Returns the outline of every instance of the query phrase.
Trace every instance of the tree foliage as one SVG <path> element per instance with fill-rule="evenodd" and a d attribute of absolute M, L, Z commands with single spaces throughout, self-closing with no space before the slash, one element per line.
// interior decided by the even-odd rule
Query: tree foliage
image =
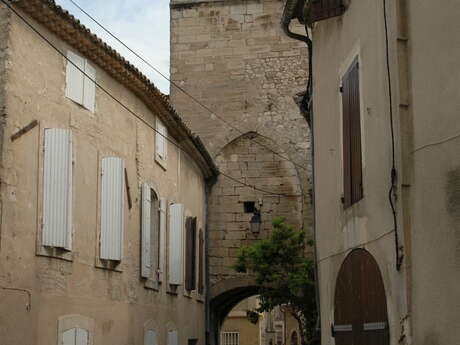
<path fill-rule="evenodd" d="M 278 305 L 291 312 L 300 325 L 302 344 L 310 344 L 314 334 L 317 316 L 315 298 L 314 263 L 306 254 L 305 232 L 296 230 L 286 223 L 284 218 L 275 218 L 273 222 L 273 231 L 268 238 L 257 242 L 251 246 L 240 248 L 234 269 L 238 272 L 243 273 L 249 272 L 255 275 L 257 284 L 261 285 L 259 300 L 259 307 L 253 312 L 268 312 Z"/>

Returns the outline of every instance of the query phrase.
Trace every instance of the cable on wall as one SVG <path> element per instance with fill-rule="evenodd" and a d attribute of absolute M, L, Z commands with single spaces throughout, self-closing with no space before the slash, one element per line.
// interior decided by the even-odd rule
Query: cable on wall
<path fill-rule="evenodd" d="M 217 118 L 227 126 L 241 134 L 246 134 L 244 132 L 224 119 L 223 117 L 217 114 L 211 109 L 195 97 L 189 93 L 183 88 L 175 82 L 169 78 L 156 67 L 150 63 L 138 53 L 132 49 L 108 29 L 73 0 L 68 0 L 77 8 L 94 22 L 98 26 L 109 35 L 124 47 L 157 73 L 166 80 L 173 86 L 191 99 L 197 104 L 211 114 L 211 116 L 215 116 Z M 304 166 L 293 161 L 287 157 L 275 151 L 266 145 L 261 143 L 254 139 L 252 139 L 253 142 L 262 147 L 266 149 L 280 157 L 292 163 L 296 166 L 304 170 L 308 170 L 308 168 Z"/>
<path fill-rule="evenodd" d="M 140 116 L 133 111 L 127 106 L 110 93 L 107 89 L 98 83 L 95 79 L 90 76 L 66 56 L 67 55 L 59 50 L 59 49 L 20 14 L 5 0 L 0 0 L 5 5 L 33 31 L 50 46 L 69 63 L 70 63 L 86 77 L 90 80 L 101 90 L 130 114 L 135 117 L 151 129 L 156 133 L 175 146 L 181 151 L 188 155 L 188 153 L 177 143 L 169 137 L 164 135 L 155 128 Z M 268 191 L 246 183 L 235 178 L 227 174 L 219 172 L 224 176 L 242 185 L 265 193 L 270 195 L 288 197 L 301 197 L 304 195 L 292 195 Z"/>
<path fill-rule="evenodd" d="M 399 243 L 398 227 L 397 218 L 397 213 L 395 203 L 397 199 L 396 182 L 397 184 L 397 173 L 395 161 L 395 140 L 394 121 L 393 110 L 392 87 L 389 54 L 389 45 L 387 15 L 387 4 L 386 0 L 383 0 L 383 12 L 385 32 L 386 65 L 388 85 L 389 101 L 390 126 L 391 134 L 392 163 L 391 173 L 390 174 L 390 188 L 388 194 L 389 201 L 392 212 L 394 228 L 395 239 L 396 267 L 397 271 L 400 271 L 404 256 L 400 252 L 402 248 Z"/>

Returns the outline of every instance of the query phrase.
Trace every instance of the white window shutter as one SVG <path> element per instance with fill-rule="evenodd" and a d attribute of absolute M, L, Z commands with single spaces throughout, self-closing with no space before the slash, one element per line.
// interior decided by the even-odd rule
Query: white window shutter
<path fill-rule="evenodd" d="M 88 345 L 88 331 L 84 329 L 80 328 L 77 328 L 76 331 L 76 338 L 75 345 Z"/>
<path fill-rule="evenodd" d="M 85 59 L 85 71 L 83 91 L 83 106 L 87 109 L 94 113 L 95 107 L 95 99 L 96 85 L 94 81 L 96 80 L 96 69 Z"/>
<path fill-rule="evenodd" d="M 107 260 L 121 260 L 123 247 L 124 197 L 124 162 L 122 158 L 110 157 L 102 159 L 102 176 L 101 199 L 101 228 L 100 251 L 100 258 Z"/>
<path fill-rule="evenodd" d="M 183 281 L 183 244 L 184 222 L 184 208 L 182 204 L 174 204 L 170 206 L 170 216 L 169 239 L 169 283 L 173 285 L 181 285 Z"/>
<path fill-rule="evenodd" d="M 67 56 L 68 59 L 66 69 L 66 96 L 75 102 L 79 104 L 83 104 L 84 75 L 82 71 L 86 70 L 85 69 L 85 59 L 69 50 Z"/>
<path fill-rule="evenodd" d="M 70 329 L 69 329 L 63 332 L 62 341 L 62 345 L 75 345 L 76 329 L 74 328 Z"/>
<path fill-rule="evenodd" d="M 162 198 L 159 203 L 160 211 L 160 233 L 159 238 L 160 236 L 159 243 L 159 271 L 158 278 L 161 283 L 164 279 L 165 265 L 165 260 L 166 238 L 166 224 L 167 200 Z"/>
<path fill-rule="evenodd" d="M 171 330 L 169 331 L 168 332 L 168 341 L 167 345 L 178 345 L 178 334 L 177 330 Z"/>
<path fill-rule="evenodd" d="M 161 159 L 166 159 L 167 157 L 167 129 L 161 120 L 157 118 L 156 125 L 156 153 L 159 155 Z"/>
<path fill-rule="evenodd" d="M 148 330 L 145 332 L 144 339 L 144 345 L 158 345 L 157 340 L 156 332 L 153 330 Z"/>
<path fill-rule="evenodd" d="M 72 135 L 71 130 L 63 129 L 45 129 L 44 140 L 44 169 L 43 192 L 43 222 L 42 245 L 47 246 L 64 248 L 71 251 L 72 229 Z"/>
<path fill-rule="evenodd" d="M 142 228 L 142 241 L 141 246 L 142 250 L 141 257 L 141 276 L 145 278 L 149 278 L 151 270 L 151 189 L 149 185 L 144 183 L 142 186 L 142 208 L 141 212 L 142 222 L 141 226 Z"/>

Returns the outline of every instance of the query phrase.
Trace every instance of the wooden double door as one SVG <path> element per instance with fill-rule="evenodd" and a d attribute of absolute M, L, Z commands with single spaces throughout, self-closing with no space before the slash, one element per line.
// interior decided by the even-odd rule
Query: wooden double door
<path fill-rule="evenodd" d="M 349 254 L 343 263 L 338 275 L 335 292 L 335 303 L 334 316 L 335 322 L 331 327 L 332 334 L 335 338 L 335 345 L 389 345 L 389 333 L 387 309 L 385 290 L 380 270 L 377 263 L 370 253 L 363 249 L 356 249 Z"/>

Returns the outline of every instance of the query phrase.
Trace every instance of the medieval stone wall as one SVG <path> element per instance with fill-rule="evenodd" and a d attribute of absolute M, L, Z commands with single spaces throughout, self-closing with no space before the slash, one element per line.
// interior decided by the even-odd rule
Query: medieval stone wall
<path fill-rule="evenodd" d="M 235 274 L 231 268 L 237 248 L 255 239 L 263 238 L 269 233 L 272 216 L 285 215 L 292 224 L 309 232 L 312 218 L 309 196 L 311 169 L 309 128 L 293 99 L 294 95 L 305 90 L 307 82 L 307 49 L 304 43 L 287 38 L 281 29 L 280 22 L 284 2 L 280 0 L 217 0 L 211 1 L 171 0 L 171 77 L 174 82 L 204 105 L 206 109 L 172 85 L 171 90 L 171 101 L 191 129 L 199 135 L 216 160 L 221 171 L 244 183 L 272 192 L 267 194 L 247 187 L 222 175 L 212 190 L 209 208 L 209 259 L 211 284 Z M 244 213 L 243 201 L 254 201 L 258 207 L 259 198 L 262 202 L 263 229 L 258 238 L 249 232 L 249 221 L 252 214 Z M 291 197 L 272 194 L 302 195 L 302 197 Z M 297 26 L 294 31 L 303 32 L 303 28 Z M 286 160 L 272 151 L 280 153 Z"/>

